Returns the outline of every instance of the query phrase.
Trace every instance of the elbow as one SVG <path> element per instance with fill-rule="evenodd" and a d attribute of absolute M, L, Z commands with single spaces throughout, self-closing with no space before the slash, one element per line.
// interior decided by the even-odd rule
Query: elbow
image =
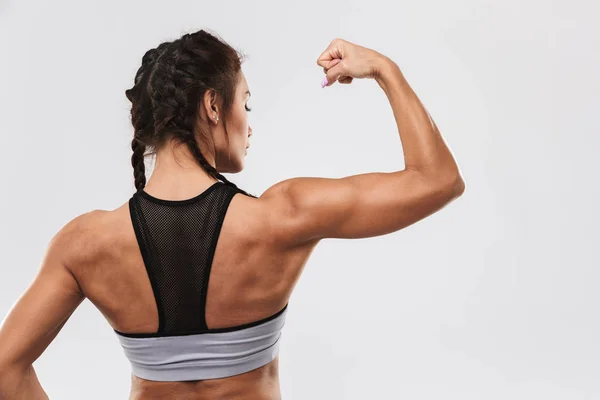
<path fill-rule="evenodd" d="M 464 193 L 466 186 L 464 180 L 460 174 L 457 174 L 455 178 L 451 181 L 451 189 L 450 189 L 455 198 L 459 197 Z"/>
<path fill-rule="evenodd" d="M 436 181 L 435 185 L 438 189 L 436 190 L 440 193 L 444 192 L 444 196 L 448 201 L 452 201 L 459 197 L 464 193 L 466 186 L 464 180 L 460 174 L 461 173 L 454 173 L 450 174 L 438 175 Z"/>
<path fill-rule="evenodd" d="M 431 183 L 432 187 L 434 187 L 436 192 L 445 194 L 449 196 L 453 199 L 461 196 L 464 192 L 466 187 L 465 182 L 456 163 L 454 163 L 450 166 L 446 165 L 434 168 L 420 169 L 419 171 L 423 177 Z"/>
<path fill-rule="evenodd" d="M 433 175 L 438 177 L 438 181 L 443 188 L 451 195 L 453 199 L 461 196 L 464 192 L 466 187 L 465 182 L 460 172 L 458 165 L 455 162 L 450 165 L 443 168 L 438 169 Z"/>

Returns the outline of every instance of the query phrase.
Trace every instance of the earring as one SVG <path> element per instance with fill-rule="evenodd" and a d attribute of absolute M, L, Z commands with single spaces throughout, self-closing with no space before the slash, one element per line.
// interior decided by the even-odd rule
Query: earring
<path fill-rule="evenodd" d="M 216 122 L 218 122 L 218 117 L 219 116 L 215 115 Z"/>

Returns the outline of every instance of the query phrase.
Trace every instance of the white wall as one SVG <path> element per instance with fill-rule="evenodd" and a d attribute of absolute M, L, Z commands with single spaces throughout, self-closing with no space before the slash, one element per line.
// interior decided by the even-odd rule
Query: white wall
<path fill-rule="evenodd" d="M 461 198 L 429 218 L 395 234 L 360 240 L 326 240 L 316 249 L 293 295 L 281 344 L 280 371 L 283 399 L 458 399 L 463 400 L 600 399 L 600 325 L 597 312 L 600 257 L 593 247 L 599 240 L 599 173 L 600 33 L 595 24 L 600 7 L 593 1 L 335 1 L 270 2 L 46 1 L 7 1 L 0 4 L 0 136 L 2 149 L 0 159 L 0 316 L 4 315 L 33 278 L 49 240 L 69 219 L 93 209 L 115 209 L 134 192 L 130 144 L 129 104 L 124 95 L 146 50 L 191 30 L 210 29 L 250 56 L 243 67 L 252 92 L 250 120 L 254 133 L 244 172 L 228 178 L 258 195 L 277 181 L 295 176 L 339 177 L 359 173 L 402 169 L 404 165 L 394 118 L 384 93 L 373 80 L 355 80 L 353 84 L 321 88 L 322 71 L 315 60 L 333 38 L 340 37 L 380 51 L 395 60 L 432 115 L 460 164 L 468 188 Z M 86 300 L 35 365 L 40 380 L 52 399 L 125 399 L 129 389 L 129 366 L 111 328 Z"/>

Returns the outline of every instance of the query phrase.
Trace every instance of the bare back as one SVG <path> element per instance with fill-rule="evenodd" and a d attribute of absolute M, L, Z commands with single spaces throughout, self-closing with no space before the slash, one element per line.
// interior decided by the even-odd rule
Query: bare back
<path fill-rule="evenodd" d="M 206 308 L 206 319 L 209 329 L 235 326 L 260 320 L 276 313 L 285 306 L 316 241 L 291 249 L 280 249 L 276 240 L 269 240 L 268 211 L 260 200 L 237 193 L 228 207 L 218 239 L 209 280 Z M 90 221 L 95 238 L 93 251 L 97 252 L 87 263 L 79 264 L 72 270 L 87 298 L 101 311 L 113 328 L 121 332 L 134 333 L 156 332 L 158 325 L 157 308 L 151 285 L 134 231 L 127 203 L 113 211 L 98 211 Z M 168 393 L 171 397 L 176 393 L 176 398 L 213 399 L 217 397 L 248 399 L 279 399 L 278 362 L 277 357 L 273 362 L 247 373 L 220 379 L 177 383 L 148 381 L 132 376 L 132 388 L 131 399 L 163 398 Z"/>

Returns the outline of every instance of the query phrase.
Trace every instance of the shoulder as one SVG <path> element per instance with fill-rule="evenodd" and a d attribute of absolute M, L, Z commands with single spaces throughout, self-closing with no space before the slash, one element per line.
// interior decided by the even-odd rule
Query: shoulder
<path fill-rule="evenodd" d="M 247 227 L 256 229 L 245 229 L 249 232 L 260 232 L 260 238 L 262 242 L 269 242 L 274 250 L 288 250 L 304 244 L 298 237 L 299 228 L 303 223 L 299 217 L 297 196 L 294 195 L 296 190 L 295 183 L 302 179 L 295 178 L 278 182 L 271 186 L 258 197 L 242 196 L 235 196 L 233 201 L 239 201 L 240 207 L 237 207 L 237 214 Z"/>
<path fill-rule="evenodd" d="M 67 221 L 58 231 L 51 240 L 48 249 L 61 256 L 64 264 L 72 273 L 83 265 L 92 263 L 105 254 L 107 248 L 110 248 L 111 244 L 114 240 L 114 234 L 115 228 L 124 224 L 116 224 L 117 215 L 121 208 L 111 211 L 95 209 L 79 215 Z"/>

